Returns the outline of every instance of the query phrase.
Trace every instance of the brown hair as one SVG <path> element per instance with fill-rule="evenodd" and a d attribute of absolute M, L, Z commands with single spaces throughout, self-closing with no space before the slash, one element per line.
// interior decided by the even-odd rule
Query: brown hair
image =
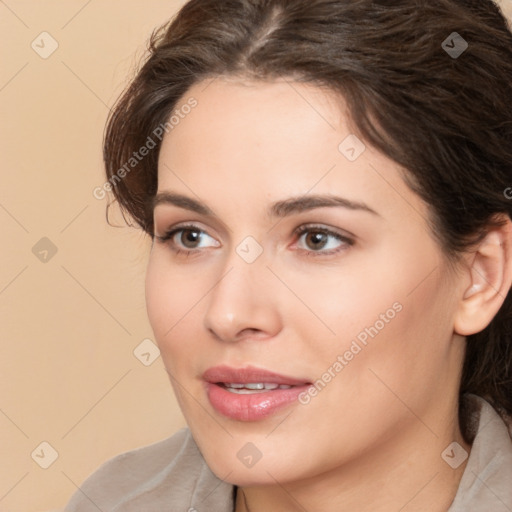
<path fill-rule="evenodd" d="M 151 35 L 148 58 L 111 113 L 105 132 L 104 153 L 107 174 L 119 205 L 153 238 L 152 199 L 157 191 L 157 165 L 160 142 L 120 180 L 118 172 L 159 126 L 164 125 L 189 88 L 198 81 L 223 75 L 262 80 L 285 77 L 327 88 L 345 98 L 353 123 L 361 137 L 407 170 L 404 177 L 411 188 L 431 207 L 431 229 L 451 261 L 482 237 L 490 225 L 496 225 L 498 214 L 512 215 L 512 203 L 503 191 L 512 184 L 512 33 L 497 5 L 490 0 L 190 0 L 172 20 Z M 468 336 L 460 393 L 473 392 L 487 399 L 503 414 L 512 414 L 512 298 L 510 292 L 497 315 L 483 332 Z M 461 55 L 449 51 L 464 48 L 464 40 L 468 46 Z"/>

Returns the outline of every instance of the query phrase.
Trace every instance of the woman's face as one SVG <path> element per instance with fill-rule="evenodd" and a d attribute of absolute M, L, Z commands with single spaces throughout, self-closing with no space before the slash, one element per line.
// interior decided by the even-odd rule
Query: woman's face
<path fill-rule="evenodd" d="M 453 318 L 462 281 L 451 272 L 427 225 L 427 206 L 404 184 L 397 165 L 355 137 L 338 101 L 318 88 L 298 83 L 242 83 L 219 78 L 193 86 L 181 102 L 185 105 L 192 96 L 198 103 L 164 137 L 159 158 L 158 191 L 154 212 L 156 238 L 150 255 L 146 290 L 149 319 L 182 411 L 208 464 L 218 476 L 238 485 L 271 484 L 307 478 L 363 460 L 366 454 L 381 454 L 388 464 L 394 454 L 409 450 L 414 439 L 418 453 L 436 446 L 455 410 L 460 365 L 463 355 L 463 338 L 453 334 Z"/>

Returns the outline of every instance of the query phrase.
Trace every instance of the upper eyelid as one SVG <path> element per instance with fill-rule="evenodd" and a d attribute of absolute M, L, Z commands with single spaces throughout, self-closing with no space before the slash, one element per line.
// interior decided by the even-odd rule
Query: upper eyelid
<path fill-rule="evenodd" d="M 357 237 L 351 233 L 345 232 L 339 232 L 339 229 L 334 228 L 318 223 L 304 223 L 293 229 L 292 234 L 300 238 L 309 231 L 319 231 L 324 232 L 344 243 L 353 245 Z M 200 227 L 198 223 L 190 222 L 183 224 L 178 223 L 178 224 L 167 229 L 163 235 L 157 236 L 158 239 L 171 239 L 178 233 L 183 230 L 190 229 L 195 229 L 216 240 L 222 246 L 221 242 L 217 240 L 217 238 L 209 234 L 207 230 Z M 185 249 L 191 251 L 200 250 L 200 248 L 194 249 Z M 323 251 L 317 251 L 320 253 Z"/>
<path fill-rule="evenodd" d="M 293 233 L 296 233 L 308 230 L 312 230 L 316 229 L 319 230 L 328 231 L 329 233 L 347 237 L 356 238 L 353 234 L 350 233 L 345 230 L 340 230 L 343 232 L 339 232 L 339 228 L 334 228 L 321 223 L 304 223 L 293 229 Z M 169 233 L 175 231 L 182 229 L 186 229 L 197 228 L 197 230 L 207 234 L 209 236 L 213 236 L 209 234 L 207 229 L 203 229 L 198 223 L 194 222 L 184 222 L 183 224 L 179 223 L 168 228 L 164 230 L 164 236 Z"/>
<path fill-rule="evenodd" d="M 351 238 L 355 240 L 356 236 L 346 230 L 342 230 L 338 228 L 331 227 L 320 223 L 306 223 L 302 224 L 293 230 L 293 233 L 301 233 L 309 230 L 313 231 L 315 230 L 327 232 L 330 234 L 338 236 L 342 238 Z"/>
<path fill-rule="evenodd" d="M 232 234 L 232 229 L 219 218 L 214 215 L 210 216 L 207 214 L 201 212 L 197 212 L 171 204 L 169 204 L 171 211 L 175 209 L 182 214 L 187 214 L 187 217 L 192 216 L 197 217 L 193 220 L 188 220 L 192 224 L 203 224 L 203 218 L 218 232 L 225 234 Z M 165 202 L 153 209 L 153 224 L 156 231 L 156 224 L 168 224 L 164 219 L 168 216 L 164 213 L 166 204 Z M 159 208 L 163 211 L 160 213 L 156 213 Z M 169 229 L 165 228 L 165 233 L 171 230 Z M 160 215 L 162 220 L 158 222 Z M 186 223 L 188 221 L 182 221 Z M 177 223 L 179 226 L 180 222 Z"/>
<path fill-rule="evenodd" d="M 300 227 L 294 230 L 294 234 L 296 233 L 298 237 L 297 241 L 293 243 L 296 244 L 303 235 L 309 231 L 315 231 L 323 232 L 336 239 L 342 244 L 349 246 L 353 246 L 356 242 L 357 237 L 353 236 L 355 235 L 341 233 L 336 230 L 328 228 L 323 228 L 319 226 L 306 226 L 304 227 Z M 306 249 L 306 251 L 317 254 L 327 253 L 330 251 L 310 251 Z"/>
<path fill-rule="evenodd" d="M 199 231 L 216 240 L 216 237 L 209 234 L 207 230 L 202 228 L 198 225 L 194 223 L 186 223 L 181 225 L 181 224 L 176 225 L 164 230 L 163 234 L 155 237 L 160 239 L 165 238 L 173 237 L 177 233 L 181 231 L 189 229 L 190 230 L 194 230 Z"/>
<path fill-rule="evenodd" d="M 318 210 L 339 209 L 349 212 L 370 213 L 373 218 L 383 219 L 382 215 L 365 204 L 360 202 L 328 195 L 311 196 L 307 195 L 276 202 L 270 212 L 270 218 L 280 217 L 270 230 L 281 222 L 305 215 L 315 214 Z M 204 204 L 180 194 L 162 192 L 157 195 L 153 202 L 153 222 L 156 226 L 157 210 L 164 210 L 168 207 L 190 213 L 194 213 L 203 218 L 207 218 L 209 223 L 214 225 L 216 230 L 224 234 L 233 234 L 232 229 Z M 358 238 L 349 232 L 350 237 Z"/>

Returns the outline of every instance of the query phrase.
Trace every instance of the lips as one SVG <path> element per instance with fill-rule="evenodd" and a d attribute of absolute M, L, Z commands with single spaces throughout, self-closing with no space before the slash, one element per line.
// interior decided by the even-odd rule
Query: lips
<path fill-rule="evenodd" d="M 240 421 L 255 421 L 265 418 L 283 408 L 297 401 L 298 396 L 310 386 L 310 382 L 304 379 L 299 379 L 252 367 L 240 368 L 233 368 L 226 366 L 217 366 L 209 369 L 203 374 L 208 398 L 211 404 L 217 412 L 232 419 Z"/>

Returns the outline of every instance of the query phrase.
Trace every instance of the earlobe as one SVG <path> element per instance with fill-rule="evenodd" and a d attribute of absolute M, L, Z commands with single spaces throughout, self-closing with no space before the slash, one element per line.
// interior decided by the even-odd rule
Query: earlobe
<path fill-rule="evenodd" d="M 472 256 L 470 264 L 467 270 L 469 277 L 469 286 L 466 286 L 461 297 L 454 321 L 454 330 L 457 334 L 467 336 L 481 331 L 487 327 L 502 305 L 512 284 L 512 222 L 508 216 L 503 216 L 504 225 L 491 227 L 485 237 L 479 244 Z"/>

